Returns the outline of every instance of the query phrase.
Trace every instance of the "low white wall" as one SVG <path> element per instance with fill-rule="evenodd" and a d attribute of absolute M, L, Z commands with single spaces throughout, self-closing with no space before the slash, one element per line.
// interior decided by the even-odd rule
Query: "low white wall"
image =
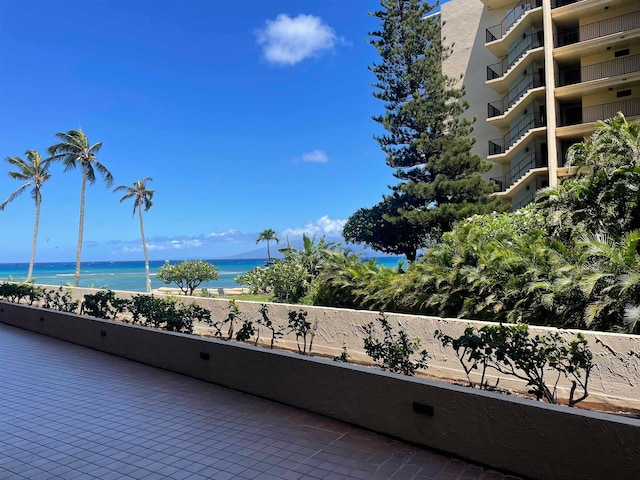
<path fill-rule="evenodd" d="M 530 326 L 531 335 L 543 335 L 551 331 L 558 331 L 568 338 L 574 338 L 578 332 L 583 333 L 594 356 L 595 367 L 592 372 L 589 384 L 589 397 L 579 405 L 598 409 L 616 411 L 622 409 L 640 410 L 640 336 L 591 331 L 561 330 L 553 328 Z M 307 321 L 318 325 L 313 344 L 313 352 L 331 357 L 339 355 L 346 346 L 351 362 L 369 365 L 372 361 L 365 353 L 363 347 L 364 332 L 363 326 L 377 319 L 380 314 L 369 311 L 268 303 L 270 318 L 277 324 L 286 326 L 288 310 L 304 310 L 308 312 Z M 444 348 L 434 337 L 434 331 L 440 330 L 454 337 L 462 334 L 465 328 L 470 325 L 481 327 L 488 323 L 467 320 L 387 313 L 387 317 L 394 329 L 405 329 L 411 338 L 420 338 L 423 346 L 430 354 L 429 368 L 423 372 L 430 378 L 443 378 L 466 383 L 466 376 L 452 348 Z M 218 298 L 186 297 L 178 296 L 179 300 L 189 303 L 195 302 L 211 311 L 213 320 L 220 321 L 227 317 L 230 297 Z M 489 378 L 494 385 L 525 394 L 528 388 L 523 381 L 491 372 Z M 262 303 L 237 301 L 243 319 L 255 320 L 261 317 L 260 310 Z M 295 335 L 284 329 L 285 336 L 277 342 L 277 347 L 297 351 Z M 560 381 L 557 397 L 567 400 L 570 386 L 567 382 Z M 72 288 L 74 298 L 83 299 L 85 294 L 94 293 L 96 289 Z M 203 335 L 213 335 L 213 329 L 197 324 L 195 333 Z M 261 343 L 269 341 L 269 333 L 264 327 L 260 333 Z M 116 295 L 126 298 L 136 294 L 119 290 Z"/>
<path fill-rule="evenodd" d="M 383 372 L 373 369 L 279 351 L 158 330 L 9 303 L 0 302 L 0 322 L 54 337 L 318 413 L 408 441 L 457 455 L 482 464 L 538 479 L 570 479 L 635 478 L 640 469 L 640 420 L 546 404 L 539 402 Z"/>

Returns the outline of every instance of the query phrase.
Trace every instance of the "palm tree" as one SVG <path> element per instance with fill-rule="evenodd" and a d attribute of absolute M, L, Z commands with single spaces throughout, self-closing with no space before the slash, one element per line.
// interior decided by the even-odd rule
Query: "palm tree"
<path fill-rule="evenodd" d="M 64 171 L 76 168 L 79 163 L 82 169 L 82 178 L 80 198 L 80 214 L 74 286 L 77 287 L 79 283 L 84 222 L 85 198 L 86 183 L 94 184 L 96 177 L 96 170 L 102 177 L 108 188 L 113 182 L 113 176 L 106 167 L 96 159 L 96 154 L 102 146 L 102 141 L 91 146 L 85 133 L 81 130 L 70 130 L 66 133 L 58 132 L 55 136 L 63 141 L 52 146 L 48 150 L 52 161 L 61 161 L 65 167 Z"/>
<path fill-rule="evenodd" d="M 278 245 L 279 241 L 276 232 L 272 229 L 266 229 L 259 233 L 258 237 L 256 240 L 256 244 L 262 241 L 266 241 L 267 243 L 268 256 L 268 260 L 271 261 L 270 252 L 270 241 L 274 240 Z"/>
<path fill-rule="evenodd" d="M 133 187 L 122 185 L 115 188 L 113 192 L 122 191 L 126 191 L 125 195 L 120 200 L 121 203 L 130 198 L 134 198 L 133 212 L 131 216 L 135 215 L 136 210 L 138 210 L 145 265 L 146 283 L 146 291 L 151 293 L 151 283 L 149 265 L 146 242 L 143 225 L 142 208 L 147 211 L 151 208 L 154 191 L 146 188 L 146 182 L 152 181 L 152 177 L 148 177 L 134 182 Z"/>
<path fill-rule="evenodd" d="M 4 210 L 7 204 L 11 203 L 14 199 L 30 187 L 34 187 L 31 190 L 31 196 L 35 200 L 36 208 L 35 220 L 30 261 L 28 270 L 27 281 L 31 280 L 33 272 L 40 214 L 41 196 L 41 188 L 44 182 L 49 179 L 51 175 L 48 171 L 50 163 L 49 159 L 43 160 L 38 152 L 34 150 L 27 150 L 25 153 L 27 160 L 26 161 L 19 157 L 7 157 L 6 161 L 17 168 L 19 170 L 8 172 L 9 176 L 14 179 L 26 182 L 17 190 L 12 193 L 4 203 L 0 204 L 0 210 Z"/>

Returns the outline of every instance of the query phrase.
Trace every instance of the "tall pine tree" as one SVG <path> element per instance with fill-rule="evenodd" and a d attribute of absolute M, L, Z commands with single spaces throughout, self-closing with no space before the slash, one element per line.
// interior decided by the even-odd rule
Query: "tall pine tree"
<path fill-rule="evenodd" d="M 377 49 L 382 61 L 369 67 L 376 77 L 374 96 L 384 102 L 385 113 L 374 118 L 387 132 L 376 139 L 386 155 L 386 163 L 395 170 L 394 176 L 400 181 L 378 205 L 370 209 L 361 209 L 348 219 L 343 233 L 347 241 L 367 244 L 380 251 L 405 254 L 410 261 L 415 260 L 416 252 L 449 231 L 457 221 L 470 215 L 484 213 L 501 208 L 500 200 L 490 195 L 495 189 L 480 177 L 491 165 L 470 151 L 475 141 L 471 136 L 473 121 L 462 117 L 469 105 L 462 100 L 465 91 L 457 86 L 458 80 L 443 74 L 442 64 L 451 51 L 442 44 L 440 18 L 430 14 L 436 6 L 417 0 L 381 0 L 381 9 L 370 14 L 380 19 L 382 30 L 370 32 L 370 43 Z M 392 229 L 397 235 L 388 235 Z"/>

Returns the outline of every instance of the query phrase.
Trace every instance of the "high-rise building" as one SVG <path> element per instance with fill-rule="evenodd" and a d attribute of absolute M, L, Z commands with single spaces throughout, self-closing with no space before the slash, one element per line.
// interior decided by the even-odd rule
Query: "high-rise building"
<path fill-rule="evenodd" d="M 466 98 L 471 106 L 468 114 L 477 118 L 474 134 L 477 138 L 475 151 L 492 162 L 494 166 L 487 176 L 497 183 L 500 190 L 497 194 L 517 208 L 531 201 L 539 188 L 557 185 L 558 178 L 573 173 L 563 165 L 567 147 L 591 135 L 596 121 L 611 117 L 621 112 L 628 118 L 640 117 L 640 0 L 451 0 L 441 6 L 442 34 L 447 44 L 453 44 L 453 54 L 442 66 L 446 74 L 461 77 L 466 89 Z"/>

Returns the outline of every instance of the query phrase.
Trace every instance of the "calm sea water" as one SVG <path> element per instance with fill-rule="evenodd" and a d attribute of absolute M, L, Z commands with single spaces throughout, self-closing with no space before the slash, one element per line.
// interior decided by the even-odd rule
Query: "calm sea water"
<path fill-rule="evenodd" d="M 136 291 L 141 292 L 145 291 L 145 273 L 143 261 L 123 261 L 121 262 L 82 262 L 80 281 L 80 287 L 106 288 L 117 290 Z M 237 276 L 265 263 L 263 259 L 240 260 L 222 259 L 206 260 L 219 268 L 219 279 L 214 281 L 201 284 L 205 288 L 232 288 L 240 286 L 234 281 Z M 75 274 L 75 262 L 55 262 L 53 263 L 35 263 L 34 268 L 33 279 L 37 284 L 66 286 L 73 283 Z M 5 263 L 0 265 L 0 280 L 25 281 L 28 269 L 28 263 Z M 152 289 L 169 286 L 155 278 L 156 271 L 163 265 L 165 261 L 150 261 L 151 281 Z M 388 267 L 396 267 L 401 258 L 395 257 L 383 257 L 375 259 L 381 264 Z M 171 261 L 172 265 L 180 261 Z"/>

